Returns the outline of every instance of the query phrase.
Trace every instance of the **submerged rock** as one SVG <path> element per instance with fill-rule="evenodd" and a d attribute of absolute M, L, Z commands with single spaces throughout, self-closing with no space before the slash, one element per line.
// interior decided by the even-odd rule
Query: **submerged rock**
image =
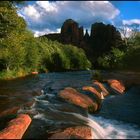
<path fill-rule="evenodd" d="M 86 126 L 78 126 L 74 127 L 71 127 L 67 128 L 64 130 L 60 132 L 54 134 L 50 137 L 47 139 L 92 139 L 92 129 L 90 127 Z"/>
<path fill-rule="evenodd" d="M 23 105 L 25 109 L 27 107 L 28 108 L 32 106 L 35 102 L 35 99 L 31 99 L 33 100 L 29 101 Z"/>
<path fill-rule="evenodd" d="M 122 82 L 114 79 L 109 79 L 111 80 L 107 80 L 107 82 L 113 90 L 117 92 L 118 93 L 123 94 L 125 90 L 125 87 Z"/>
<path fill-rule="evenodd" d="M 68 87 L 69 88 L 65 88 L 65 89 L 60 91 L 58 95 L 60 97 L 71 103 L 72 103 L 83 108 L 88 109 L 89 112 L 94 112 L 98 109 L 98 105 L 96 101 L 94 101 L 89 97 L 88 96 L 78 92 L 78 91 L 72 88 Z"/>
<path fill-rule="evenodd" d="M 31 123 L 31 119 L 29 115 L 24 114 L 20 114 L 19 116 L 18 114 L 18 117 L 14 119 L 9 122 L 7 127 L 1 131 L 0 132 L 0 139 L 21 139 L 26 130 L 30 124 Z"/>
<path fill-rule="evenodd" d="M 0 117 L 6 116 L 12 114 L 16 114 L 20 108 L 19 106 L 15 106 L 15 107 L 10 108 L 0 113 Z"/>

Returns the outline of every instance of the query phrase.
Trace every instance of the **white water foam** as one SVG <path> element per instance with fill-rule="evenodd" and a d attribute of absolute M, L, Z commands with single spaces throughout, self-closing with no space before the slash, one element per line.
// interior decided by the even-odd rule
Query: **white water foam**
<path fill-rule="evenodd" d="M 41 119 L 45 118 L 45 115 L 43 113 L 39 113 L 32 118 L 37 119 Z"/>
<path fill-rule="evenodd" d="M 84 117 L 84 116 L 77 113 L 67 112 L 62 112 L 66 114 L 71 114 L 80 119 L 80 120 L 84 120 L 83 121 L 88 123 L 86 124 L 92 128 L 92 139 L 103 139 L 105 136 L 105 132 L 103 128 L 96 122 L 90 118 L 88 117 Z M 55 110 L 56 112 L 60 112 L 61 114 L 62 111 Z"/>
<path fill-rule="evenodd" d="M 45 99 L 45 95 L 42 95 L 34 98 L 35 100 L 35 101 L 43 103 L 47 103 L 46 104 L 50 102 L 46 100 L 43 100 L 44 97 Z"/>
<path fill-rule="evenodd" d="M 47 95 L 49 97 L 55 97 L 57 95 L 53 94 L 48 93 L 44 94 Z"/>
<path fill-rule="evenodd" d="M 140 138 L 140 130 L 136 127 L 138 126 L 130 124 L 115 120 L 107 119 L 106 119 L 102 117 L 96 117 L 89 115 L 89 118 L 92 118 L 90 119 L 96 121 L 97 124 L 101 127 L 104 132 L 104 134 L 105 134 L 103 138 L 106 139 L 127 139 L 131 138 L 136 139 Z M 98 126 L 95 125 L 93 126 L 91 127 L 94 127 L 99 133 L 100 131 L 100 129 L 96 127 Z M 93 124 L 92 122 L 88 122 L 91 123 L 92 126 Z"/>
<path fill-rule="evenodd" d="M 92 139 L 103 139 L 105 136 L 105 132 L 103 128 L 95 121 L 89 118 L 88 118 L 76 113 L 72 113 L 72 114 L 81 119 L 88 122 L 87 126 L 88 124 L 92 129 Z"/>
<path fill-rule="evenodd" d="M 117 96 L 113 95 L 109 95 L 111 96 L 107 98 L 115 98 Z"/>
<path fill-rule="evenodd" d="M 24 107 L 21 107 L 18 111 L 18 113 L 27 113 L 36 114 L 38 112 L 35 107 L 36 102 L 34 103 L 33 104 L 33 105 L 28 108 Z"/>

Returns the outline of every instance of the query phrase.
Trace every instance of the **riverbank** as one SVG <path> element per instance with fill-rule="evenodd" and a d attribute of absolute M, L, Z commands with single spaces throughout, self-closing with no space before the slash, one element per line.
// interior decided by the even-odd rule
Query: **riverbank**
<path fill-rule="evenodd" d="M 73 69 L 69 70 L 55 71 L 48 71 L 48 70 L 41 72 L 36 72 L 35 70 L 35 72 L 28 70 L 24 70 L 22 69 L 18 71 L 8 71 L 8 72 L 6 71 L 0 72 L 0 80 L 13 80 L 19 78 L 23 78 L 27 76 L 39 74 L 44 73 L 51 73 L 56 72 L 57 74 L 57 72 L 61 73 L 66 72 L 77 72 L 80 70 L 71 70 Z M 120 73 L 122 78 L 122 74 L 126 75 L 127 74 L 131 74 L 140 75 L 140 71 L 138 70 L 87 70 L 90 71 L 93 75 L 94 73 L 94 72 L 98 71 L 100 75 L 104 78 L 109 78 L 113 76 L 113 77 L 115 76 L 115 78 L 118 77 L 119 72 Z M 109 73 L 109 75 L 105 75 L 105 72 Z M 140 81 L 137 77 L 135 77 L 138 81 L 139 83 Z M 84 71 L 86 70 L 82 70 L 80 71 Z M 115 75 L 116 73 L 117 75 L 116 77 Z M 91 77 L 92 79 L 92 74 Z"/>
<path fill-rule="evenodd" d="M 21 70 L 17 71 L 13 71 L 9 70 L 10 71 L 4 71 L 0 72 L 0 80 L 10 80 L 22 77 L 25 77 L 29 75 L 31 73 L 29 71 Z"/>

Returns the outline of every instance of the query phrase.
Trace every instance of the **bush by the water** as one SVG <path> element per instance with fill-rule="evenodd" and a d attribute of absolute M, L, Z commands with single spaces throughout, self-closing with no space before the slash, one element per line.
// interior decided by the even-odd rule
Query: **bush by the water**
<path fill-rule="evenodd" d="M 103 76 L 102 78 L 101 71 L 99 70 L 95 70 L 94 72 L 93 70 L 92 77 L 93 80 L 103 81 Z"/>

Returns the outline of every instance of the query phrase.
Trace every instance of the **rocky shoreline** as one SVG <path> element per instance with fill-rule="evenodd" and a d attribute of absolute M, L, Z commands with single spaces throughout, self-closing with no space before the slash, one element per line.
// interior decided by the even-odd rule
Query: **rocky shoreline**
<path fill-rule="evenodd" d="M 113 91 L 114 92 L 120 95 L 121 95 L 125 93 L 125 87 L 123 83 L 115 79 L 109 79 L 111 80 L 107 80 L 107 84 L 108 84 L 110 88 L 109 89 L 104 86 L 101 82 L 97 81 L 93 81 L 93 86 L 85 86 L 82 88 L 83 92 L 85 92 L 88 94 L 84 94 L 80 92 L 75 89 L 70 87 L 66 87 L 65 89 L 59 91 L 59 93 L 57 95 L 60 100 L 63 100 L 68 103 L 84 109 L 85 111 L 93 114 L 98 112 L 101 108 L 102 101 L 105 97 L 110 95 Z M 24 123 L 26 122 L 26 117 L 23 117 L 20 115 L 20 118 L 24 120 L 20 122 L 22 123 L 22 125 L 17 125 L 15 126 L 16 132 L 10 130 L 13 129 L 13 128 L 15 124 L 10 124 L 11 127 L 9 129 L 9 123 L 14 120 L 18 119 L 18 114 L 21 114 L 19 110 L 20 110 L 20 107 L 13 107 L 13 108 L 6 110 L 1 113 L 0 118 L 3 118 L 9 115 L 15 115 L 16 113 L 16 117 L 11 119 L 12 120 L 7 120 L 9 121 L 8 126 L 6 122 L 5 128 L 0 131 L 0 138 L 11 138 L 11 135 L 13 139 L 20 138 L 24 137 L 24 133 L 28 127 L 30 123 Z M 89 139 L 94 138 L 93 134 L 92 133 L 92 129 L 88 126 L 86 124 L 84 125 L 78 125 L 70 127 L 65 128 L 57 131 L 58 132 L 53 132 L 48 134 L 48 139 L 74 139 L 72 138 L 81 139 Z M 29 108 L 33 105 L 35 101 L 33 100 L 34 101 L 30 101 L 24 104 L 23 105 L 24 108 Z M 29 111 L 24 114 L 23 115 L 27 116 L 27 118 L 32 118 L 32 115 L 30 111 Z M 23 125 L 23 128 L 27 128 L 22 130 L 18 127 Z M 17 132 L 19 135 L 18 137 L 16 134 Z M 67 108 L 66 108 L 67 110 L 69 109 Z M 79 108 L 78 112 L 80 110 Z M 13 133 L 15 134 L 11 134 L 12 133 Z"/>

